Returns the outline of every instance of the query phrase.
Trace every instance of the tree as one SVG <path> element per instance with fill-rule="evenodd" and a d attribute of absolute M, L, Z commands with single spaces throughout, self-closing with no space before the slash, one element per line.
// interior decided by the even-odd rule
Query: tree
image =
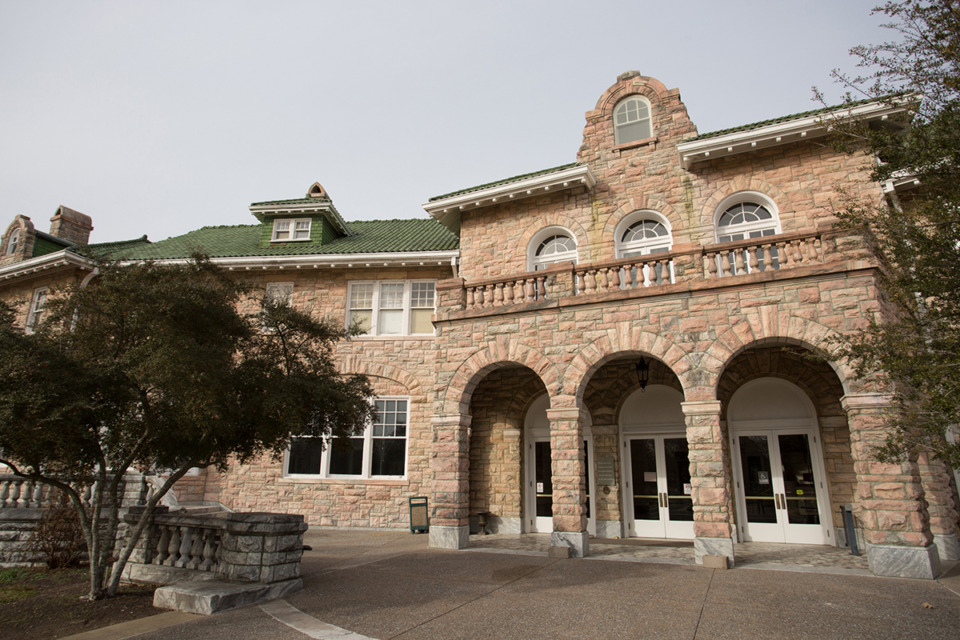
<path fill-rule="evenodd" d="M 862 72 L 856 76 L 834 71 L 833 77 L 849 89 L 848 102 L 864 97 L 909 106 L 907 119 L 880 126 L 857 123 L 838 126 L 840 144 L 869 149 L 878 160 L 871 176 L 880 183 L 914 187 L 892 192 L 891 204 L 851 204 L 841 216 L 846 223 L 861 229 L 880 266 L 885 319 L 871 323 L 861 334 L 841 345 L 841 355 L 848 356 L 860 375 L 880 370 L 893 393 L 895 410 L 889 421 L 892 435 L 878 453 L 880 460 L 893 460 L 925 451 L 955 466 L 960 465 L 960 447 L 946 437 L 951 427 L 960 423 L 960 2 L 904 0 L 873 9 L 892 19 L 885 27 L 894 31 L 899 39 L 877 45 L 860 46 L 850 50 Z"/>
<path fill-rule="evenodd" d="M 332 357 L 332 347 L 351 333 L 272 300 L 256 300 L 249 289 L 200 257 L 180 266 L 98 264 L 99 273 L 87 287 L 72 284 L 49 298 L 42 323 L 29 335 L 13 325 L 13 310 L 4 304 L 0 311 L 0 457 L 17 475 L 54 486 L 68 495 L 81 520 L 89 556 L 91 599 L 115 595 L 124 565 L 160 500 L 191 467 L 226 467 L 232 460 L 242 463 L 262 454 L 282 455 L 292 435 L 345 436 L 361 432 L 372 417 L 371 388 L 365 377 L 339 375 Z M 150 498 L 142 516 L 132 528 L 115 559 L 122 479 L 127 469 L 164 470 L 170 475 Z M 88 511 L 71 479 L 83 477 L 96 480 Z"/>

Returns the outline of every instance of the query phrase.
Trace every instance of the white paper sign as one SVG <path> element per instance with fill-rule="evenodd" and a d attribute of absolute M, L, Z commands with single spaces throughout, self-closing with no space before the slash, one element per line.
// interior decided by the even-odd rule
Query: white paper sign
<path fill-rule="evenodd" d="M 538 482 L 537 485 L 536 489 L 537 493 L 543 493 L 544 491 L 544 483 L 542 482 Z"/>
<path fill-rule="evenodd" d="M 691 483 L 684 483 L 683 487 L 683 491 L 684 495 L 691 495 L 692 493 L 692 488 Z"/>
<path fill-rule="evenodd" d="M 758 473 L 758 484 L 763 485 L 770 485 L 770 477 L 768 471 L 760 470 Z"/>

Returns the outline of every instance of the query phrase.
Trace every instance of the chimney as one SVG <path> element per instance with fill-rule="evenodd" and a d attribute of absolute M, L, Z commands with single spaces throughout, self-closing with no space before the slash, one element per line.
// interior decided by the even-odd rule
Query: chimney
<path fill-rule="evenodd" d="M 88 244 L 90 233 L 93 229 L 92 220 L 89 216 L 61 205 L 51 219 L 50 234 L 81 246 Z"/>

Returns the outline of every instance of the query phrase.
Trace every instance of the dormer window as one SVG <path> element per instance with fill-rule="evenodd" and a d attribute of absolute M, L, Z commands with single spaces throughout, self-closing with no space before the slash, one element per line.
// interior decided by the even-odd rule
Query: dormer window
<path fill-rule="evenodd" d="M 631 96 L 618 103 L 614 110 L 615 145 L 620 145 L 652 138 L 651 112 L 649 103 L 646 99 L 639 96 Z"/>
<path fill-rule="evenodd" d="M 271 242 L 298 241 L 306 241 L 310 239 L 311 225 L 311 219 L 307 218 L 303 219 L 279 219 L 274 221 Z"/>
<path fill-rule="evenodd" d="M 11 255 L 15 253 L 19 247 L 20 243 L 20 237 L 21 233 L 20 229 L 14 229 L 11 234 L 9 238 L 7 246 L 6 255 Z"/>

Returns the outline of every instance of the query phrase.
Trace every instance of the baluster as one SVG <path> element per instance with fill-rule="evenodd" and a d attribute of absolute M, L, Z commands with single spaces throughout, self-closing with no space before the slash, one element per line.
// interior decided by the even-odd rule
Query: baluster
<path fill-rule="evenodd" d="M 494 289 L 494 298 L 493 302 L 494 306 L 503 306 L 504 300 L 504 295 L 503 291 L 504 283 L 497 283 L 493 285 Z"/>
<path fill-rule="evenodd" d="M 776 268 L 774 264 L 772 252 L 772 245 L 768 244 L 765 244 L 761 247 L 763 263 L 763 267 L 764 271 L 769 270 L 773 270 Z"/>
<path fill-rule="evenodd" d="M 526 280 L 522 278 L 515 281 L 513 287 L 513 300 L 517 303 L 522 303 L 526 301 Z"/>
<path fill-rule="evenodd" d="M 609 289 L 609 268 L 602 268 L 598 271 L 597 282 L 597 286 L 598 292 L 607 292 Z"/>
<path fill-rule="evenodd" d="M 731 269 L 733 257 L 730 251 L 719 254 L 721 273 L 721 277 L 727 277 L 731 275 Z"/>
<path fill-rule="evenodd" d="M 776 245 L 778 254 L 778 258 L 780 265 L 780 269 L 784 268 L 789 267 L 792 260 L 789 254 L 787 244 L 783 242 L 777 242 Z"/>
<path fill-rule="evenodd" d="M 703 274 L 705 279 L 709 279 L 713 277 L 716 272 L 716 263 L 715 254 L 709 253 L 703 253 L 702 258 Z"/>
<path fill-rule="evenodd" d="M 740 275 L 745 273 L 744 252 L 743 250 L 738 250 L 731 253 L 734 260 L 734 264 L 732 265 L 732 269 L 735 275 Z"/>
<path fill-rule="evenodd" d="M 95 488 L 95 482 L 87 483 L 80 481 L 82 483 L 78 486 L 82 487 L 81 498 L 84 507 L 90 508 L 92 498 Z"/>
<path fill-rule="evenodd" d="M 466 287 L 466 305 L 467 309 L 473 308 L 474 303 L 474 287 Z"/>
<path fill-rule="evenodd" d="M 171 527 L 167 525 L 159 525 L 160 529 L 160 534 L 152 564 L 159 565 L 165 565 L 169 555 L 169 547 L 171 535 Z"/>
<path fill-rule="evenodd" d="M 166 566 L 176 566 L 179 554 L 181 538 L 181 534 L 180 527 L 174 524 L 171 528 L 171 534 L 169 539 L 168 556 L 164 564 Z"/>
<path fill-rule="evenodd" d="M 174 566 L 182 568 L 188 568 L 191 560 L 190 554 L 193 546 L 193 538 L 194 528 L 189 526 L 180 526 L 181 534 L 180 544 L 177 550 L 178 558 Z"/>
<path fill-rule="evenodd" d="M 817 238 L 807 238 L 804 243 L 807 253 L 806 258 L 806 262 L 814 262 L 817 258 L 817 251 L 815 245 Z"/>
<path fill-rule="evenodd" d="M 613 291 L 617 291 L 621 289 L 621 280 L 620 276 L 622 268 L 618 267 L 610 270 L 610 289 Z"/>
<path fill-rule="evenodd" d="M 803 263 L 803 258 L 799 244 L 800 245 L 799 241 L 794 240 L 789 243 L 791 254 L 792 262 L 795 263 L 794 266 L 799 266 Z"/>
<path fill-rule="evenodd" d="M 758 248 L 750 248 L 745 250 L 745 253 L 747 257 L 748 269 L 749 273 L 756 273 L 759 269 L 759 263 L 757 258 L 757 254 Z"/>
<path fill-rule="evenodd" d="M 38 508 L 43 505 L 43 495 L 45 486 L 42 482 L 37 482 L 35 486 L 31 502 L 33 503 L 33 506 Z"/>
<path fill-rule="evenodd" d="M 0 482 L 0 508 L 8 507 L 8 498 L 12 481 L 9 479 L 2 479 Z"/>
<path fill-rule="evenodd" d="M 583 274 L 584 282 L 583 288 L 586 295 L 590 295 L 596 291 L 595 270 L 584 270 Z"/>
<path fill-rule="evenodd" d="M 190 548 L 188 552 L 189 556 L 189 561 L 184 565 L 189 569 L 198 569 L 202 561 L 202 557 L 204 544 L 204 536 L 207 530 L 201 529 L 193 529 Z"/>
<path fill-rule="evenodd" d="M 9 501 L 9 507 L 17 509 L 21 490 L 21 485 L 22 481 L 19 479 L 13 481 L 10 488 Z"/>
<path fill-rule="evenodd" d="M 200 561 L 198 568 L 203 571 L 208 571 L 212 570 L 215 564 L 215 541 L 216 531 L 209 529 L 203 531 L 202 537 L 203 543 Z"/>
<path fill-rule="evenodd" d="M 546 276 L 537 276 L 535 284 L 536 284 L 537 299 L 540 300 L 546 299 Z"/>
<path fill-rule="evenodd" d="M 815 254 L 814 259 L 819 263 L 824 263 L 824 255 L 822 239 L 819 237 L 815 237 L 813 245 Z"/>
<path fill-rule="evenodd" d="M 514 293 L 515 281 L 509 281 L 503 285 L 503 304 L 508 306 L 513 304 L 514 300 Z"/>

